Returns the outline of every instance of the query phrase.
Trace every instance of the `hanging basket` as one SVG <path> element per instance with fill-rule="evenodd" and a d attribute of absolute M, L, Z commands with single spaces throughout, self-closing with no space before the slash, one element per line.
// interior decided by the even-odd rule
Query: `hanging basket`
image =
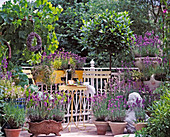
<path fill-rule="evenodd" d="M 36 33 L 34 32 L 32 32 L 28 35 L 27 40 L 27 45 L 28 49 L 32 52 L 38 51 L 41 47 L 42 43 L 41 37 Z M 36 46 L 32 46 L 32 42 L 34 38 L 35 36 L 37 39 L 37 45 Z"/>

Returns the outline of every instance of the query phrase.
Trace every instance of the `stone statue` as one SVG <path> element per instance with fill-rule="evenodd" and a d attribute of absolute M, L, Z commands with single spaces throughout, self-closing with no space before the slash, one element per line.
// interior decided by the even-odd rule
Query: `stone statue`
<path fill-rule="evenodd" d="M 134 133 L 136 130 L 134 124 L 134 123 L 136 120 L 135 113 L 135 109 L 138 109 L 133 106 L 135 105 L 137 106 L 138 105 L 138 107 L 142 107 L 143 106 L 142 102 L 143 100 L 139 93 L 135 92 L 132 93 L 130 93 L 128 99 L 127 106 L 128 104 L 129 108 L 126 112 L 126 114 L 125 121 L 127 122 L 127 126 L 126 129 L 127 127 L 127 132 L 130 133 Z M 147 121 L 149 117 L 145 114 L 146 116 L 145 115 L 145 120 Z M 136 104 L 136 102 L 137 98 L 140 103 L 139 104 Z"/>

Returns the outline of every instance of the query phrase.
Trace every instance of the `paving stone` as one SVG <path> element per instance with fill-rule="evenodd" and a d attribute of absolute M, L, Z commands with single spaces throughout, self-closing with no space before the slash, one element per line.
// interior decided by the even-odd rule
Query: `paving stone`
<path fill-rule="evenodd" d="M 61 136 L 62 137 L 113 137 L 113 135 L 112 135 L 111 131 L 107 131 L 106 134 L 107 135 L 97 135 L 96 126 L 95 128 L 94 124 L 85 124 L 86 126 L 87 127 L 79 126 L 79 128 L 77 128 L 73 125 L 71 125 L 71 130 L 70 132 L 68 128 L 67 128 L 60 132 Z M 20 137 L 30 137 L 31 134 L 27 132 L 29 131 L 26 130 L 24 132 L 23 130 L 20 134 Z M 50 134 L 46 136 L 47 135 L 45 135 L 42 134 L 37 137 L 57 137 L 53 134 Z M 121 135 L 114 136 L 115 137 L 124 137 L 122 136 L 126 137 L 124 136 L 128 134 L 125 134 Z M 134 137 L 134 134 L 130 134 L 132 135 L 129 135 L 129 137 Z M 65 127 L 64 124 L 63 127 Z"/>

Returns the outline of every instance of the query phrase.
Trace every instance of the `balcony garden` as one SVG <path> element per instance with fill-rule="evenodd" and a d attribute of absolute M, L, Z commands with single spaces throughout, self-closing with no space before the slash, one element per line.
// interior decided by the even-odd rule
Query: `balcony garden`
<path fill-rule="evenodd" d="M 93 134 L 89 128 L 88 133 L 95 136 L 100 135 L 106 136 L 109 134 L 115 136 L 131 136 L 139 137 L 143 136 L 150 137 L 165 137 L 170 136 L 170 89 L 169 76 L 170 72 L 169 35 L 169 1 L 163 0 L 139 1 L 127 0 L 41 0 L 3 0 L 0 6 L 0 126 L 1 128 L 0 135 L 8 137 L 37 136 L 41 134 L 55 134 L 55 136 L 66 135 L 66 130 L 69 130 L 68 134 L 72 132 L 73 124 L 78 131 L 82 130 L 86 131 L 86 124 L 91 126 L 94 130 Z M 16 132 L 14 136 L 13 129 Z"/>

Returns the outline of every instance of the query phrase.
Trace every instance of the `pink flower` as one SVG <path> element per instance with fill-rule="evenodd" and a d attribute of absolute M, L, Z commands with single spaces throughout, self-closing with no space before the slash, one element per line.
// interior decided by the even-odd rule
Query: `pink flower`
<path fill-rule="evenodd" d="M 163 13 L 166 13 L 167 9 L 165 9 L 164 8 Z"/>

